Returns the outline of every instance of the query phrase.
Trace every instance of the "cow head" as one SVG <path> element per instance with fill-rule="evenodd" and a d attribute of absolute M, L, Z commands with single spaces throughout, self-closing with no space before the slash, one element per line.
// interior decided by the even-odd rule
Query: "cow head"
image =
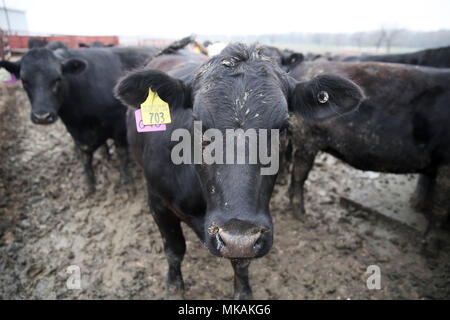
<path fill-rule="evenodd" d="M 205 134 L 212 129 L 227 135 L 226 130 L 255 130 L 259 138 L 263 129 L 267 130 L 266 140 L 251 141 L 249 137 L 244 136 L 245 164 L 232 164 L 204 163 L 195 165 L 207 206 L 204 231 L 205 244 L 213 254 L 230 258 L 249 258 L 264 256 L 272 246 L 273 228 L 269 208 L 269 204 L 277 173 L 270 175 L 263 175 L 261 169 L 268 166 L 258 159 L 257 163 L 250 163 L 248 155 L 252 144 L 265 145 L 271 154 L 281 152 L 278 147 L 270 143 L 273 136 L 278 136 L 282 139 L 289 124 L 289 111 L 295 112 L 312 121 L 325 120 L 353 110 L 359 105 L 363 95 L 359 87 L 348 80 L 333 75 L 322 75 L 305 82 L 297 82 L 278 67 L 273 60 L 264 55 L 260 47 L 240 44 L 233 44 L 224 49 L 221 54 L 212 58 L 197 70 L 189 84 L 157 70 L 146 69 L 129 74 L 119 82 L 116 88 L 116 96 L 129 106 L 137 108 L 147 97 L 149 87 L 169 104 L 170 108 L 193 108 L 193 121 L 202 121 L 202 129 Z M 231 148 L 224 148 L 223 158 L 227 158 L 229 152 L 236 152 L 230 157 L 236 160 L 237 140 L 232 140 Z M 202 147 L 207 149 L 213 142 L 203 140 Z M 229 143 L 214 138 L 214 143 L 223 144 Z"/>
<path fill-rule="evenodd" d="M 46 48 L 36 48 L 27 52 L 20 62 L 14 62 L 0 61 L 0 65 L 20 79 L 32 105 L 31 116 L 31 122 L 38 124 L 51 124 L 57 120 L 59 110 L 65 95 L 68 89 L 67 76 L 77 74 L 83 71 L 86 67 L 86 62 L 79 59 L 66 59 L 59 55 L 57 51 L 53 51 Z"/>

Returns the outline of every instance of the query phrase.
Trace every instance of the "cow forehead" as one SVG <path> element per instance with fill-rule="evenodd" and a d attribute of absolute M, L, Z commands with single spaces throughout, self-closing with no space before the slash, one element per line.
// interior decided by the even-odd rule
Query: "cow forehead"
<path fill-rule="evenodd" d="M 272 103 L 272 104 L 280 102 L 284 97 L 284 92 L 282 87 L 276 79 L 267 79 L 255 77 L 249 77 L 244 74 L 241 75 L 215 81 L 205 81 L 197 92 L 196 97 L 199 97 L 204 103 L 221 102 L 231 104 L 235 107 L 240 109 L 251 104 L 257 103 L 262 104 Z"/>
<path fill-rule="evenodd" d="M 199 118 L 208 119 L 217 126 L 225 125 L 229 127 L 271 127 L 280 123 L 287 116 L 287 103 L 288 83 L 287 78 L 283 73 L 269 57 L 265 56 L 255 47 L 240 46 L 229 49 L 230 53 L 215 57 L 202 66 L 199 70 L 194 81 L 194 112 Z"/>
<path fill-rule="evenodd" d="M 271 73 L 276 74 L 276 73 L 280 74 L 282 72 L 275 60 L 264 53 L 264 48 L 258 45 L 254 45 L 248 46 L 241 43 L 229 44 L 219 55 L 212 58 L 200 67 L 195 77 L 198 80 L 204 78 L 239 75 L 241 72 L 257 74 L 260 76 L 266 76 Z"/>
<path fill-rule="evenodd" d="M 50 54 L 42 54 L 38 55 L 29 55 L 24 56 L 21 62 L 21 77 L 30 77 L 38 74 L 40 75 L 57 76 L 61 73 L 61 65 L 58 59 L 54 56 Z"/>
<path fill-rule="evenodd" d="M 202 90 L 197 93 L 194 100 L 194 112 L 200 120 L 204 121 L 206 126 L 219 128 L 223 127 L 254 128 L 272 128 L 278 126 L 288 115 L 287 101 L 280 87 L 275 84 L 265 85 L 249 86 L 248 83 L 240 83 L 240 85 L 233 85 L 234 83 L 228 83 L 228 85 L 223 85 L 214 84 L 206 90 Z"/>
<path fill-rule="evenodd" d="M 200 75 L 196 80 L 194 87 L 196 92 L 205 102 L 222 100 L 225 102 L 232 103 L 237 106 L 242 107 L 246 104 L 258 102 L 262 102 L 262 104 L 279 102 L 281 96 L 286 95 L 286 82 L 282 81 L 282 77 L 277 74 L 270 63 L 259 61 L 251 61 L 231 67 L 223 67 L 223 59 L 220 64 L 206 66 L 206 69 L 200 70 Z"/>

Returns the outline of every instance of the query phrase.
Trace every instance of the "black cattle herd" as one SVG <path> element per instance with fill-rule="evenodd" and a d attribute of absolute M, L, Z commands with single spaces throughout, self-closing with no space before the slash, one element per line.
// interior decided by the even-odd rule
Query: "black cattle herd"
<path fill-rule="evenodd" d="M 168 262 L 167 293 L 170 298 L 183 298 L 184 288 L 181 266 L 186 247 L 181 227 L 181 221 L 190 226 L 212 254 L 228 258 L 234 270 L 234 296 L 238 299 L 252 299 L 248 270 L 251 259 L 266 255 L 273 244 L 273 228 L 269 205 L 277 175 L 261 175 L 260 170 L 265 164 L 176 164 L 171 160 L 172 134 L 178 129 L 194 130 L 194 121 L 202 121 L 203 130 L 216 129 L 223 133 L 228 129 L 278 129 L 281 141 L 278 150 L 282 168 L 290 168 L 291 180 L 289 194 L 294 217 L 305 215 L 303 188 L 318 151 L 330 153 L 357 169 L 400 174 L 413 173 L 420 174 L 419 181 L 411 200 L 415 207 L 427 216 L 429 223 L 424 233 L 424 243 L 428 244 L 434 237 L 436 229 L 447 222 L 450 202 L 450 47 L 426 50 L 408 54 L 324 58 L 316 56 L 311 59 L 299 53 L 258 44 L 231 43 L 219 54 L 212 57 L 184 48 L 193 39 L 187 38 L 161 50 L 155 47 L 137 48 L 118 48 L 97 44 L 74 50 L 59 42 L 31 42 L 29 51 L 18 62 L 0 61 L 1 66 L 21 80 L 31 104 L 31 121 L 36 124 L 51 124 L 60 118 L 73 138 L 84 167 L 87 192 L 95 192 L 95 179 L 92 163 L 93 152 L 113 138 L 120 161 L 121 183 L 131 184 L 128 169 L 130 151 L 145 173 L 150 209 L 163 239 L 164 251 Z M 171 118 L 165 131 L 141 133 L 137 131 L 134 111 L 147 99 L 150 89 L 169 105 Z M 202 148 L 208 147 L 204 140 Z"/>

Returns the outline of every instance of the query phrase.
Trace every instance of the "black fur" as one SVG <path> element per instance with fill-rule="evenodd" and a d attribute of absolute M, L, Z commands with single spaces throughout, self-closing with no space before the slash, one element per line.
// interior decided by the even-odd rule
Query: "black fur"
<path fill-rule="evenodd" d="M 49 124 L 54 122 L 60 117 L 78 147 L 85 168 L 85 172 L 90 191 L 93 191 L 95 179 L 92 167 L 92 153 L 100 146 L 105 144 L 108 138 L 113 139 L 122 157 L 123 166 L 121 174 L 126 180 L 126 151 L 127 147 L 125 117 L 126 109 L 113 95 L 113 89 L 116 81 L 128 70 L 141 66 L 147 58 L 156 52 L 157 48 L 143 49 L 125 49 L 119 48 L 107 49 L 71 50 L 61 49 L 53 51 L 47 48 L 30 49 L 19 63 L 1 61 L 0 65 L 9 71 L 15 73 L 19 73 L 31 104 L 31 120 L 37 124 Z"/>
<path fill-rule="evenodd" d="M 4 68 L 5 69 L 10 73 L 14 74 L 14 75 L 18 80 L 20 77 L 20 62 L 12 62 L 4 60 L 3 60 L 1 61 L 0 62 L 0 67 Z"/>
<path fill-rule="evenodd" d="M 430 225 L 447 214 L 450 207 L 450 131 L 449 123 L 450 115 L 450 70 L 406 65 L 371 62 L 344 63 L 332 62 L 308 62 L 299 66 L 290 73 L 296 79 L 302 81 L 326 72 L 343 76 L 349 78 L 364 89 L 367 99 L 363 101 L 357 112 L 351 113 L 327 122 L 317 122 L 307 123 L 300 119 L 297 126 L 293 131 L 294 159 L 291 189 L 291 198 L 296 216 L 301 216 L 304 212 L 303 185 L 313 164 L 315 155 L 320 151 L 327 151 L 358 169 L 394 173 L 418 173 L 424 175 L 429 183 L 427 188 L 418 187 L 419 193 L 414 195 L 413 203 L 428 203 L 427 207 L 422 208 L 430 219 Z M 343 97 L 347 91 L 351 101 L 355 94 L 354 89 L 347 90 L 342 88 L 335 88 Z"/>
<path fill-rule="evenodd" d="M 303 114 L 306 107 L 312 118 L 322 113 L 311 106 L 301 106 L 309 92 L 301 92 L 302 88 L 327 89 L 333 94 L 339 113 L 356 108 L 362 97 L 361 91 L 351 82 L 338 77 L 325 77 L 308 82 L 298 83 L 284 72 L 273 59 L 265 54 L 263 48 L 257 45 L 231 44 L 218 55 L 208 60 L 202 55 L 183 52 L 155 57 L 143 71 L 134 71 L 123 78 L 116 87 L 115 93 L 123 102 L 135 108 L 144 101 L 150 86 L 170 106 L 172 123 L 167 124 L 167 131 L 141 134 L 137 132 L 133 113 L 128 114 L 128 140 L 137 160 L 144 169 L 148 187 L 149 202 L 165 244 L 165 251 L 169 265 L 168 282 L 169 293 L 182 293 L 183 289 L 180 266 L 185 252 L 185 244 L 180 225 L 181 220 L 186 222 L 195 232 L 213 255 L 225 255 L 218 233 L 225 232 L 227 236 L 257 234 L 259 238 L 254 247 L 253 258 L 265 255 L 272 247 L 273 229 L 269 207 L 269 202 L 277 175 L 260 175 L 261 162 L 255 165 L 185 164 L 175 165 L 171 159 L 172 146 L 171 135 L 177 129 L 183 128 L 192 132 L 194 120 L 202 121 L 203 130 L 214 128 L 224 133 L 228 129 L 280 129 L 283 140 L 289 121 L 289 109 Z M 251 298 L 251 290 L 248 284 L 248 270 L 249 260 L 238 258 L 250 257 L 242 254 L 233 257 L 232 263 L 235 273 L 235 297 Z M 340 97 L 341 88 L 345 89 L 344 96 Z M 297 98 L 292 100 L 294 90 Z M 339 104 L 344 103 L 343 111 Z"/>
<path fill-rule="evenodd" d="M 349 112 L 353 111 L 358 107 L 360 102 L 364 100 L 364 95 L 361 89 L 351 81 L 338 76 L 330 75 L 321 75 L 308 82 L 301 83 L 295 88 L 292 96 L 291 105 L 295 107 L 295 111 L 307 119 L 323 120 L 328 119 L 337 115 L 341 116 Z M 318 96 L 320 92 L 326 92 L 329 96 L 328 101 L 320 104 Z"/>
<path fill-rule="evenodd" d="M 357 61 L 370 61 L 385 62 L 406 64 L 426 66 L 442 68 L 450 68 L 450 46 L 433 49 L 428 49 L 416 52 L 411 53 L 399 54 L 375 55 L 371 55 L 363 56 L 358 57 L 354 56 L 346 58 L 342 61 L 348 62 Z"/>
<path fill-rule="evenodd" d="M 282 51 L 276 47 L 272 46 L 264 45 L 263 49 L 266 55 L 272 57 L 276 62 L 284 71 L 288 72 L 294 68 L 304 60 L 304 56 L 302 53 L 298 53 L 288 49 L 285 49 Z"/>
<path fill-rule="evenodd" d="M 139 108 L 141 103 L 142 103 L 147 99 L 150 88 L 159 95 L 162 99 L 170 104 L 173 109 L 176 106 L 188 106 L 188 92 L 183 83 L 176 79 L 169 77 L 166 73 L 156 70 L 141 70 L 133 73 L 119 81 L 114 91 L 116 96 L 125 104 L 135 109 Z"/>

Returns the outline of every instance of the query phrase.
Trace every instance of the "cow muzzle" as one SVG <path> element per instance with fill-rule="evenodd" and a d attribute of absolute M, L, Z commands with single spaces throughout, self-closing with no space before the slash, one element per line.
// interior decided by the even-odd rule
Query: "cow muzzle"
<path fill-rule="evenodd" d="M 37 111 L 31 113 L 31 119 L 33 123 L 38 124 L 50 124 L 54 123 L 57 119 L 57 117 L 54 113 L 46 111 Z"/>
<path fill-rule="evenodd" d="M 213 223 L 208 229 L 208 234 L 211 238 L 212 245 L 221 256 L 228 258 L 254 258 L 263 255 L 269 251 L 271 244 L 271 236 L 268 228 L 257 226 L 246 221 L 235 219 L 233 219 L 221 227 Z"/>

